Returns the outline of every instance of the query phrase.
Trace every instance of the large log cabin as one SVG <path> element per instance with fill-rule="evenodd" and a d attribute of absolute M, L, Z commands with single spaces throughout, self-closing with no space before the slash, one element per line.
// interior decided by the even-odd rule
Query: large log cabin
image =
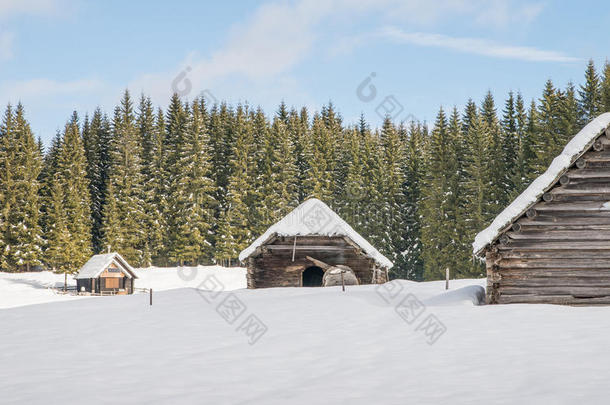
<path fill-rule="evenodd" d="M 320 200 L 313 198 L 306 201 L 277 223 L 272 226 L 239 255 L 240 262 L 247 264 L 247 288 L 286 287 L 311 287 L 322 286 L 324 270 L 306 257 L 309 256 L 333 266 L 342 265 L 350 267 L 356 276 L 359 284 L 370 284 L 383 283 L 388 280 L 388 270 L 392 267 L 392 263 L 380 253 L 325 204 Z"/>
<path fill-rule="evenodd" d="M 504 303 L 539 303 L 581 305 L 610 304 L 610 113 L 605 113 L 593 120 L 568 143 L 560 156 L 554 159 L 547 171 L 538 178 L 495 219 L 490 226 L 476 236 L 472 251 L 476 256 L 485 257 L 487 276 L 487 302 L 491 304 Z"/>
<path fill-rule="evenodd" d="M 134 281 L 137 277 L 133 269 L 119 253 L 113 253 L 93 255 L 89 260 L 80 270 L 76 277 L 78 292 L 85 292 L 101 294 L 133 294 L 134 290 Z"/>

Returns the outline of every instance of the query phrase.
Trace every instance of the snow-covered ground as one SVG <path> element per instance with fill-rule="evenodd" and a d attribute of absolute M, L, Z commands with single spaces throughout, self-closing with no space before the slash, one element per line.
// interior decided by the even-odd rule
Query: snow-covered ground
<path fill-rule="evenodd" d="M 537 305 L 476 306 L 485 280 L 455 280 L 447 293 L 442 282 L 395 282 L 389 285 L 349 287 L 344 294 L 337 288 L 289 288 L 223 291 L 219 284 L 230 284 L 217 273 L 202 280 L 212 291 L 185 288 L 156 292 L 152 308 L 144 295 L 121 296 L 52 303 L 0 310 L 0 403 L 113 403 L 300 404 L 420 404 L 607 403 L 610 353 L 607 349 L 610 308 Z"/>
<path fill-rule="evenodd" d="M 152 288 L 154 292 L 178 288 L 191 287 L 197 288 L 202 281 L 209 275 L 214 275 L 221 279 L 227 291 L 246 287 L 245 268 L 226 268 L 218 266 L 200 266 L 198 267 L 168 268 L 158 268 L 154 267 L 143 269 L 134 269 L 139 277 L 135 282 L 136 288 Z M 44 272 L 18 273 L 10 273 L 0 272 L 0 308 L 8 308 L 41 303 L 81 299 L 90 297 L 57 294 L 49 287 L 56 287 L 60 288 L 64 286 L 64 275 L 46 271 Z M 72 277 L 68 275 L 68 286 L 75 286 L 76 282 Z"/>

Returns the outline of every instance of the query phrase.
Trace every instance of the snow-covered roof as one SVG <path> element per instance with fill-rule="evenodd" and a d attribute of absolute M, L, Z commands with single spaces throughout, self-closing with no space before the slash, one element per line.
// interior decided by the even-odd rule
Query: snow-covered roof
<path fill-rule="evenodd" d="M 114 252 L 112 253 L 93 255 L 80 270 L 75 279 L 83 279 L 96 278 L 109 266 L 114 262 L 118 265 L 129 278 L 137 278 L 137 277 L 133 269 L 118 252 Z"/>
<path fill-rule="evenodd" d="M 560 178 L 576 160 L 590 148 L 597 138 L 610 124 L 610 113 L 605 113 L 600 115 L 583 128 L 566 146 L 560 155 L 556 157 L 546 171 L 532 182 L 528 188 L 494 219 L 490 226 L 476 235 L 472 250 L 475 255 L 480 255 L 485 248 L 496 240 L 504 230 L 539 200 L 545 192 L 555 185 Z"/>
<path fill-rule="evenodd" d="M 270 227 L 265 233 L 258 238 L 247 248 L 240 253 L 239 260 L 243 261 L 250 256 L 261 246 L 275 236 L 345 236 L 361 248 L 364 253 L 382 267 L 391 268 L 393 265 L 391 261 L 384 256 L 378 251 L 349 225 L 324 203 L 318 199 L 312 198 L 307 200 L 300 205 L 278 222 Z"/>

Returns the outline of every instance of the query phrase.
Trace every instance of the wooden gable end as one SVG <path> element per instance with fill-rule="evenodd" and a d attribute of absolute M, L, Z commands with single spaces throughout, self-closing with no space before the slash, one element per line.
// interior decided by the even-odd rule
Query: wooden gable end
<path fill-rule="evenodd" d="M 487 251 L 486 256 L 488 281 L 487 296 L 488 303 L 527 303 L 584 304 L 610 304 L 610 140 L 605 136 L 600 136 L 596 141 L 525 214 L 515 220 L 512 224 Z"/>

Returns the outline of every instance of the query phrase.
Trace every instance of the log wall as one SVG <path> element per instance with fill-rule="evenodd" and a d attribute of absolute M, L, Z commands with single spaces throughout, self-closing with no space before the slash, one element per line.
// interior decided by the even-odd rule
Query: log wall
<path fill-rule="evenodd" d="M 544 303 L 577 305 L 610 304 L 610 140 L 603 136 L 566 173 L 527 213 L 513 223 L 486 252 L 487 283 L 487 303 Z"/>
<path fill-rule="evenodd" d="M 353 270 L 360 284 L 382 283 L 386 282 L 386 270 L 378 267 L 374 261 L 366 256 L 361 250 L 348 239 L 341 237 L 334 237 L 311 236 L 307 237 L 297 237 L 296 248 L 294 242 L 294 237 L 278 237 L 271 240 L 264 245 L 247 260 L 247 288 L 289 287 L 300 287 L 302 283 L 302 273 L 305 269 L 314 265 L 305 256 L 310 256 L 331 265 L 336 265 L 340 264 L 348 266 Z"/>

